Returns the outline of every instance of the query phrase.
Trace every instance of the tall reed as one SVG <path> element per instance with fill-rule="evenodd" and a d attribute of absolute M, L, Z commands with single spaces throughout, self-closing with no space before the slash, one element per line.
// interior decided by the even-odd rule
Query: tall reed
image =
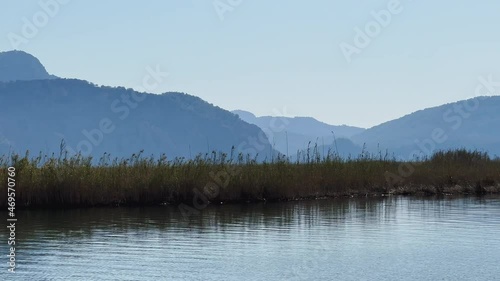
<path fill-rule="evenodd" d="M 142 151 L 126 159 L 113 158 L 105 153 L 98 161 L 80 154 L 71 156 L 65 153 L 48 155 L 39 154 L 32 157 L 28 151 L 24 156 L 16 154 L 0 157 L 0 205 L 6 207 L 7 185 L 7 167 L 14 166 L 17 172 L 16 207 L 68 207 L 110 205 L 150 205 L 192 202 L 193 197 L 202 195 L 212 202 L 234 202 L 264 200 L 289 200 L 336 196 L 365 196 L 387 194 L 411 194 L 484 193 L 500 191 L 500 159 L 491 159 L 485 153 L 463 149 L 437 152 L 431 157 L 410 162 L 402 162 L 381 153 L 371 154 L 364 152 L 355 157 L 341 158 L 335 153 L 320 154 L 314 145 L 294 161 L 283 155 L 278 155 L 268 162 L 261 163 L 248 155 L 236 154 L 233 150 L 229 155 L 213 151 L 191 159 L 144 156 Z M 414 171 L 401 175 L 402 180 L 395 183 L 388 180 L 387 173 L 399 174 L 402 164 L 413 165 Z"/>

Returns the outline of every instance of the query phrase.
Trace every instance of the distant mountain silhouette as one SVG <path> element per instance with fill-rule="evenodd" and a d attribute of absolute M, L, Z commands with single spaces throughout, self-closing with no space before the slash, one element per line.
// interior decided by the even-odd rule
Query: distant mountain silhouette
<path fill-rule="evenodd" d="M 267 116 L 257 117 L 253 114 L 247 111 L 239 110 L 231 111 L 236 114 L 243 120 L 251 124 L 257 125 L 267 133 L 270 142 L 274 148 L 284 154 L 292 155 L 302 151 L 307 150 L 307 147 L 316 145 L 331 148 L 330 145 L 334 144 L 334 139 L 337 138 L 337 141 L 342 138 L 347 139 L 343 143 L 349 138 L 364 131 L 366 129 L 344 125 L 339 126 L 326 124 L 311 117 L 275 117 Z M 346 155 L 358 150 L 354 144 L 352 146 L 347 144 L 339 147 L 339 154 Z"/>
<path fill-rule="evenodd" d="M 352 137 L 353 141 L 359 145 L 365 143 L 371 151 L 376 151 L 378 143 L 382 151 L 386 149 L 406 159 L 411 158 L 414 154 L 422 156 L 431 154 L 433 151 L 446 149 L 461 148 L 476 149 L 489 152 L 490 156 L 500 155 L 500 96 L 492 96 L 490 97 L 479 97 L 418 111 L 395 120 L 390 121 L 366 130 L 360 134 Z"/>
<path fill-rule="evenodd" d="M 54 76 L 49 74 L 44 67 L 37 58 L 29 54 L 22 51 L 10 51 L 6 52 L 0 52 L 0 82 L 14 81 L 21 80 L 29 80 L 50 79 L 57 78 Z"/>
<path fill-rule="evenodd" d="M 170 157 L 193 157 L 197 154 L 210 153 L 214 150 L 229 153 L 234 145 L 235 152 L 252 153 L 258 152 L 262 156 L 270 153 L 271 147 L 267 141 L 255 149 L 250 144 L 249 138 L 256 139 L 261 131 L 258 127 L 242 121 L 233 114 L 193 96 L 180 93 L 166 93 L 162 95 L 140 94 L 130 89 L 105 87 L 98 87 L 85 81 L 64 79 L 21 81 L 0 84 L 0 104 L 7 105 L 0 113 L 0 133 L 8 140 L 9 146 L 16 151 L 21 152 L 29 150 L 33 153 L 44 152 L 58 152 L 61 139 L 65 140 L 70 151 L 101 157 L 105 152 L 113 156 L 126 157 L 143 150 L 146 155 L 154 154 L 158 156 L 163 153 Z M 133 101 L 133 95 L 139 95 L 145 101 L 133 102 L 134 106 L 129 106 L 123 102 L 124 98 Z M 9 147 L 0 144 L 0 154 L 8 152 Z"/>
<path fill-rule="evenodd" d="M 214 151 L 230 153 L 234 145 L 234 153 L 259 155 L 259 160 L 271 159 L 278 151 L 293 158 L 303 158 L 308 152 L 323 155 L 329 151 L 344 157 L 357 157 L 362 151 L 385 155 L 386 151 L 391 155 L 404 159 L 433 154 L 436 150 L 460 148 L 475 149 L 486 151 L 492 156 L 500 156 L 500 96 L 481 97 L 422 110 L 368 129 L 343 125 L 339 126 L 330 125 L 309 117 L 257 117 L 250 112 L 238 110 L 232 113 L 204 101 L 199 98 L 182 93 L 167 93 L 160 95 L 139 93 L 131 89 L 97 86 L 89 82 L 75 79 L 60 79 L 48 73 L 38 59 L 22 51 L 0 52 L 0 139 L 0 154 L 5 154 L 13 151 L 23 153 L 28 150 L 33 154 L 59 153 L 61 140 L 66 142 L 66 151 L 99 157 L 106 153 L 114 157 L 128 157 L 144 149 L 144 155 L 160 155 L 164 153 L 171 159 L 175 157 L 193 157 L 199 154 L 210 154 Z"/>
<path fill-rule="evenodd" d="M 275 153 L 266 139 L 256 142 L 263 133 L 259 127 L 246 123 L 230 112 L 203 101 L 199 98 L 182 93 L 167 93 L 160 95 L 139 93 L 131 89 L 97 86 L 86 81 L 71 79 L 53 79 L 37 59 L 23 52 L 7 52 L 0 55 L 0 81 L 9 81 L 0 83 L 0 103 L 3 107 L 0 113 L 0 155 L 12 152 L 24 153 L 28 150 L 33 154 L 59 153 L 62 139 L 66 142 L 65 151 L 100 157 L 105 153 L 109 154 L 113 157 L 128 157 L 143 150 L 143 155 L 154 155 L 158 157 L 164 152 L 169 159 L 176 157 L 194 157 L 198 154 L 208 154 L 212 157 L 212 151 L 230 153 L 233 149 L 235 159 L 238 152 L 254 156 L 258 153 L 260 161 Z"/>

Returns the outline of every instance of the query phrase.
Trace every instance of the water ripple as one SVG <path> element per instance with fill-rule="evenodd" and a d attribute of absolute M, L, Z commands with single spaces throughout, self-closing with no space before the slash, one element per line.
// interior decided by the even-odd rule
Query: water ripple
<path fill-rule="evenodd" d="M 19 216 L 17 271 L 15 277 L 21 280 L 386 280 L 494 280 L 498 280 L 497 264 L 500 259 L 500 198 L 465 198 L 421 199 L 401 197 L 371 199 L 325 200 L 268 204 L 218 206 L 208 208 L 186 222 L 176 208 L 128 208 L 57 211 L 22 211 Z M 12 280 L 12 275 L 0 274 L 0 280 Z M 6 235 L 2 232 L 0 239 L 5 241 Z M 6 252 L 6 246 L 2 244 L 1 252 Z"/>

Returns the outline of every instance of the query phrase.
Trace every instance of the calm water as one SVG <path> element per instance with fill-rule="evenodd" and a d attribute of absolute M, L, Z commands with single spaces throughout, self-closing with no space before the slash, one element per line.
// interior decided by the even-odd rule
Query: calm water
<path fill-rule="evenodd" d="M 464 198 L 424 199 L 394 197 L 374 199 L 349 199 L 266 204 L 228 205 L 207 208 L 186 222 L 175 207 L 140 208 L 110 208 L 62 211 L 27 211 L 19 214 L 17 232 L 18 266 L 16 275 L 8 274 L 5 269 L 0 274 L 0 280 L 408 280 L 500 280 L 500 198 Z M 1 251 L 5 261 L 6 243 L 2 242 Z M 6 241 L 6 232 L 1 232 L 1 241 Z"/>

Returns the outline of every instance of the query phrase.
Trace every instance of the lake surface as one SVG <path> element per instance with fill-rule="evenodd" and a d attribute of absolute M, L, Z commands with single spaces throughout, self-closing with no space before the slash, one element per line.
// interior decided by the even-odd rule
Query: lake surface
<path fill-rule="evenodd" d="M 176 207 L 122 208 L 100 208 L 59 211 L 43 210 L 18 212 L 17 237 L 17 274 L 8 274 L 6 265 L 0 275 L 0 280 L 434 280 L 500 280 L 500 197 L 477 197 L 435 199 L 406 197 L 387 197 L 383 198 L 338 199 L 280 203 L 210 206 L 186 220 Z M 1 242 L 1 255 L 6 263 L 7 242 Z M 1 231 L 1 241 L 6 241 L 6 231 Z"/>

